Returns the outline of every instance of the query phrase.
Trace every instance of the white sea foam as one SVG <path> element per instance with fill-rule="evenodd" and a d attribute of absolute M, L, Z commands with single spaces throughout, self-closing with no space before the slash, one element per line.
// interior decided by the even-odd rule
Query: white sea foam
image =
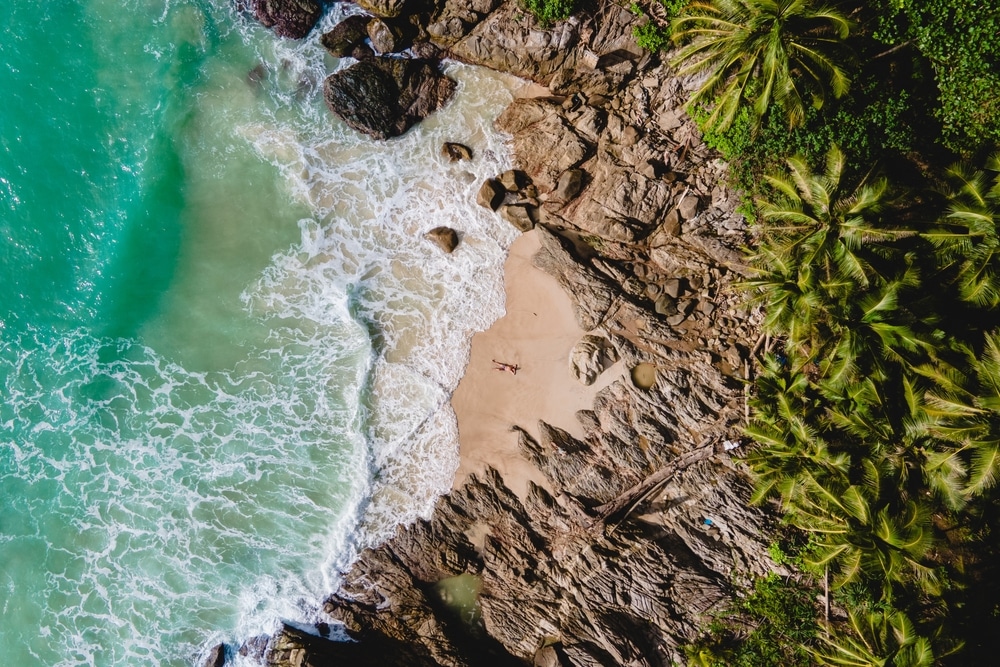
<path fill-rule="evenodd" d="M 471 333 L 487 328 L 503 311 L 502 262 L 515 231 L 475 203 L 476 190 L 483 180 L 510 166 L 504 137 L 492 129 L 492 121 L 510 100 L 515 80 L 454 62 L 445 70 L 460 82 L 456 98 L 450 105 L 402 137 L 385 142 L 373 142 L 326 115 L 320 122 L 244 128 L 259 152 L 282 170 L 295 194 L 315 211 L 318 222 L 302 222 L 302 244 L 275 260 L 257 288 L 246 295 L 253 308 L 302 316 L 307 308 L 309 320 L 329 304 L 330 285 L 343 286 L 352 314 L 370 330 L 376 346 L 375 366 L 369 383 L 372 410 L 369 434 L 377 480 L 364 520 L 365 545 L 386 538 L 397 524 L 428 514 L 435 498 L 449 487 L 457 465 L 457 428 L 447 400 L 466 366 Z M 439 224 L 459 230 L 462 241 L 454 253 L 446 256 L 421 236 Z M 471 162 L 449 163 L 439 152 L 444 141 L 460 141 L 471 146 L 477 157 Z M 292 294 L 297 306 L 275 303 Z M 258 289 L 269 293 L 267 300 L 258 296 Z"/>

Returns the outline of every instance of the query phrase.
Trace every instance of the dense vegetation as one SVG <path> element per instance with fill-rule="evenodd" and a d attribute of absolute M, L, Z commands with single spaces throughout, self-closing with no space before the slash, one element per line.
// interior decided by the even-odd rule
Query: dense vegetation
<path fill-rule="evenodd" d="M 652 1 L 675 15 L 668 26 L 661 11 L 635 6 L 652 19 L 635 34 L 648 48 L 678 47 L 671 57 L 679 72 L 707 74 L 688 107 L 710 143 L 725 155 L 757 240 L 750 261 L 754 273 L 744 286 L 765 312 L 764 329 L 771 342 L 757 369 L 748 434 L 757 443 L 746 458 L 757 482 L 755 502 L 774 502 L 796 538 L 778 552 L 812 580 L 813 593 L 777 577 L 760 583 L 712 625 L 690 652 L 691 665 L 824 665 L 913 667 L 940 664 L 990 664 L 1000 639 L 1000 600 L 996 568 L 1000 422 L 1000 158 L 995 157 L 1000 126 L 1000 4 L 992 0 L 875 0 L 837 3 L 812 0 L 714 0 L 686 3 Z M 816 596 L 832 601 L 832 614 L 816 608 Z"/>
<path fill-rule="evenodd" d="M 561 20 L 570 16 L 576 8 L 577 0 L 521 0 L 524 8 L 531 12 L 539 21 L 543 25 L 547 25 L 555 21 Z"/>

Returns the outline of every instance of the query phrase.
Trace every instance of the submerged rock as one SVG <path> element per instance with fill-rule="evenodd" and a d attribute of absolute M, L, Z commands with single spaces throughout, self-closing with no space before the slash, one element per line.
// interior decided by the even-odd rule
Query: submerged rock
<path fill-rule="evenodd" d="M 403 134 L 410 127 L 443 106 L 452 96 L 457 85 L 455 81 L 441 73 L 434 64 L 424 60 L 376 57 L 330 75 L 324 82 L 324 97 L 329 109 L 354 129 L 378 139 L 385 139 Z"/>
<path fill-rule="evenodd" d="M 316 24 L 322 14 L 322 6 L 319 0 L 252 0 L 251 7 L 256 18 L 264 26 L 273 30 L 278 36 L 296 39 L 300 39 L 306 36 Z"/>
<path fill-rule="evenodd" d="M 472 149 L 462 144 L 453 142 L 446 142 L 442 145 L 441 154 L 452 162 L 457 162 L 463 160 L 471 160 L 473 157 Z"/>
<path fill-rule="evenodd" d="M 435 243 L 445 252 L 449 254 L 453 252 L 459 243 L 459 238 L 458 234 L 455 230 L 445 226 L 439 226 L 425 233 L 424 237 Z"/>

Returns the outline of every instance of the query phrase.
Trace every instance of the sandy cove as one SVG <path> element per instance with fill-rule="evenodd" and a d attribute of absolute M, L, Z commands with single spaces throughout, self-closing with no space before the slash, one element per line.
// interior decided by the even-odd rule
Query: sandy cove
<path fill-rule="evenodd" d="M 569 366 L 570 351 L 585 333 L 577 323 L 570 298 L 555 279 L 532 265 L 532 258 L 540 246 L 537 230 L 519 236 L 512 245 L 504 267 L 506 313 L 488 329 L 473 336 L 469 363 L 451 401 L 458 420 L 460 448 L 460 465 L 453 488 L 459 488 L 471 474 L 483 472 L 488 465 L 497 469 L 508 486 L 523 499 L 529 480 L 548 488 L 548 482 L 538 468 L 523 457 L 518 447 L 518 436 L 511 426 L 518 425 L 539 440 L 538 420 L 557 425 L 581 440 L 585 435 L 576 417 L 576 411 L 591 409 L 597 393 L 621 375 L 621 364 L 616 364 L 603 373 L 593 385 L 585 386 L 572 375 Z M 519 366 L 516 375 L 495 369 L 494 360 Z"/>

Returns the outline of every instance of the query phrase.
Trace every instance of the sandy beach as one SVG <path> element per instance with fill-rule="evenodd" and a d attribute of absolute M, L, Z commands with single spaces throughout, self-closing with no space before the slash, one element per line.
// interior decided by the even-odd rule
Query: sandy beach
<path fill-rule="evenodd" d="M 542 420 L 580 437 L 584 435 L 575 414 L 578 410 L 591 409 L 596 393 L 620 375 L 620 363 L 605 371 L 592 386 L 585 386 L 572 375 L 569 366 L 569 353 L 585 332 L 577 324 L 570 299 L 554 279 L 532 265 L 531 258 L 541 245 L 536 231 L 522 234 L 512 245 L 504 269 L 506 314 L 489 329 L 474 336 L 471 345 L 470 362 L 451 400 L 458 420 L 461 459 L 455 482 L 456 489 L 471 474 L 492 466 L 500 472 L 511 489 L 523 497 L 530 481 L 546 486 L 543 475 L 519 453 L 517 432 L 510 430 L 515 424 L 535 437 L 539 436 L 538 421 Z M 493 360 L 519 366 L 516 374 L 497 370 Z"/>

